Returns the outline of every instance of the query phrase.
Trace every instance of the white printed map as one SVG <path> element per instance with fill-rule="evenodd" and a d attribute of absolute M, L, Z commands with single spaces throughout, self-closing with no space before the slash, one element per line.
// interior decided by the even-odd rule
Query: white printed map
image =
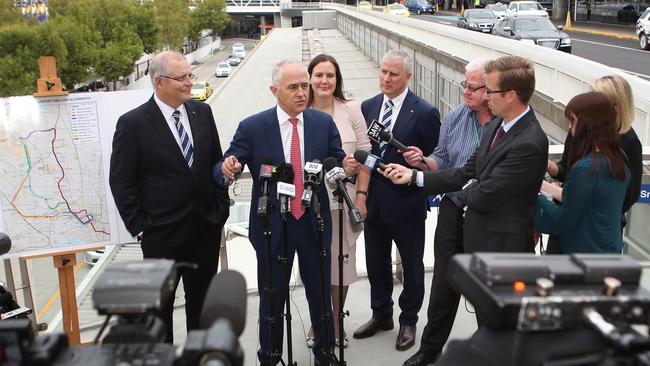
<path fill-rule="evenodd" d="M 0 99 L 0 229 L 11 237 L 13 244 L 12 252 L 27 252 L 78 245 L 112 243 L 104 164 L 100 137 L 98 100 L 91 94 L 79 94 L 66 97 L 51 97 L 47 98 L 17 97 Z"/>

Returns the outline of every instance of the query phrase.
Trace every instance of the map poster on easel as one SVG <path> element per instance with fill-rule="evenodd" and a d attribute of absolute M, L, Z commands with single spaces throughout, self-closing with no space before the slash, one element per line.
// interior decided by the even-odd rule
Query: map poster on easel
<path fill-rule="evenodd" d="M 84 93 L 50 97 L 14 97 L 0 99 L 0 231 L 7 233 L 12 239 L 13 247 L 8 256 L 55 252 L 64 249 L 79 249 L 131 241 L 130 236 L 123 227 L 112 198 L 108 184 L 108 174 L 112 137 L 118 117 L 124 113 L 148 100 L 152 94 L 152 90 L 136 90 L 105 93 Z"/>

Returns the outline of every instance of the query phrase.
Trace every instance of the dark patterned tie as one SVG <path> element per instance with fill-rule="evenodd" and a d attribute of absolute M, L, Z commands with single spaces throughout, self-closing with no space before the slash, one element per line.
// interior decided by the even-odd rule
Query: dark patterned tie
<path fill-rule="evenodd" d="M 172 115 L 175 121 L 175 125 L 177 129 L 178 133 L 180 137 L 182 153 L 189 167 L 191 167 L 193 162 L 193 147 L 189 137 L 182 124 L 180 121 L 180 111 L 175 110 Z"/>
<path fill-rule="evenodd" d="M 505 134 L 505 131 L 502 125 L 497 132 L 493 141 L 491 145 L 490 149 L 494 147 Z"/>
<path fill-rule="evenodd" d="M 390 130 L 390 127 L 392 123 L 392 115 L 394 104 L 392 100 L 386 100 L 384 107 L 384 111 L 380 122 L 384 125 L 384 129 Z M 379 147 L 380 151 L 380 156 L 384 157 L 383 156 L 386 150 L 387 150 L 388 144 L 384 142 L 382 142 Z"/>

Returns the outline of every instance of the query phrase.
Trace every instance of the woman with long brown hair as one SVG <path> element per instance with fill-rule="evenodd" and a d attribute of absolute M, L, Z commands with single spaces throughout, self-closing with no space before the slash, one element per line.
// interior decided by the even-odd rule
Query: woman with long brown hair
<path fill-rule="evenodd" d="M 623 203 L 630 180 L 630 170 L 626 167 L 624 154 L 619 148 L 618 124 L 614 122 L 617 116 L 614 106 L 606 96 L 599 92 L 589 92 L 575 96 L 565 108 L 565 116 L 569 122 L 570 132 L 573 136 L 568 155 L 568 173 L 561 195 L 562 204 L 558 206 L 542 195 L 539 195 L 533 218 L 535 229 L 541 232 L 559 236 L 560 249 L 561 253 L 620 253 L 623 247 L 620 215 L 623 209 Z"/>

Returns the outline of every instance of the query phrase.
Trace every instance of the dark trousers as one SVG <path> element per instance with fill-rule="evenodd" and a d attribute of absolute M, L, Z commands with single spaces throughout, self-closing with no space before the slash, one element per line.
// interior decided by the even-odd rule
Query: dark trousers
<path fill-rule="evenodd" d="M 372 219 L 366 219 L 364 231 L 366 262 L 368 277 L 371 287 L 371 307 L 373 311 L 372 317 L 379 320 L 391 319 L 393 315 L 393 304 L 392 297 L 393 285 L 392 262 L 391 256 L 392 242 L 394 240 L 401 256 L 404 273 L 404 283 L 403 290 L 399 298 L 399 305 L 402 311 L 399 318 L 400 325 L 415 325 L 418 320 L 418 313 L 423 303 L 424 291 L 424 266 L 423 262 L 425 227 L 425 221 L 415 222 L 389 223 L 381 219 L 380 215 L 374 215 Z"/>
<path fill-rule="evenodd" d="M 319 246 L 314 227 L 308 214 L 304 214 L 298 222 L 290 214 L 287 225 L 287 231 L 280 236 L 279 241 L 274 239 L 275 244 L 272 248 L 272 258 L 271 273 L 273 288 L 273 299 L 272 308 L 274 321 L 272 329 L 272 345 L 269 344 L 268 309 L 269 296 L 266 290 L 269 285 L 267 259 L 267 243 L 256 243 L 258 289 L 260 297 L 259 316 L 259 334 L 260 348 L 257 353 L 262 365 L 271 365 L 269 358 L 270 349 L 277 355 L 282 355 L 285 318 L 283 317 L 285 306 L 287 280 L 285 276 L 285 265 L 278 262 L 277 258 L 284 255 L 284 239 L 283 235 L 287 234 L 288 252 L 288 262 L 291 266 L 297 251 L 300 275 L 304 286 L 310 314 L 310 320 L 313 327 L 316 340 L 313 349 L 315 357 L 322 358 L 323 343 L 322 334 L 322 304 L 320 271 L 321 265 Z M 334 341 L 334 332 L 332 314 L 330 279 L 331 267 L 330 250 L 331 242 L 323 243 L 326 254 L 323 269 L 326 292 L 328 334 L 330 349 Z M 282 232 L 281 228 L 273 227 L 274 233 Z"/>
<path fill-rule="evenodd" d="M 186 324 L 188 330 L 199 329 L 201 311 L 207 290 L 213 277 L 217 273 L 221 233 L 222 227 L 207 223 L 204 219 L 194 213 L 180 223 L 173 225 L 174 230 L 170 230 L 170 225 L 159 230 L 155 228 L 149 229 L 143 233 L 142 249 L 144 258 L 160 258 L 171 259 L 178 263 L 188 263 L 197 265 L 197 269 L 182 267 L 177 269 L 177 284 L 182 279 L 185 295 L 185 302 Z M 161 306 L 160 316 L 165 324 L 167 332 L 165 342 L 173 344 L 173 308 L 175 287 L 170 299 Z M 166 235 L 177 235 L 184 232 L 184 236 L 180 241 L 180 245 L 169 246 L 165 247 L 165 243 L 162 238 Z M 160 242 L 156 239 L 160 238 Z"/>
<path fill-rule="evenodd" d="M 440 354 L 451 332 L 459 304 L 460 296 L 449 284 L 447 279 L 448 267 L 452 256 L 459 253 L 463 253 L 463 210 L 455 205 L 446 195 L 440 203 L 434 242 L 434 263 L 433 276 L 427 313 L 428 320 L 422 334 L 420 350 L 430 353 Z"/>

